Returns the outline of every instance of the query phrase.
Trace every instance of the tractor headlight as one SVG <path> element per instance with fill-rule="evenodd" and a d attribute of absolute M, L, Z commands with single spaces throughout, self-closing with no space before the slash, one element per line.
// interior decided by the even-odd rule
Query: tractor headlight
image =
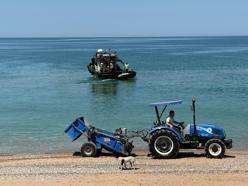
<path fill-rule="evenodd" d="M 216 129 L 212 129 L 212 133 L 216 135 L 222 135 L 223 134 L 222 130 Z"/>
<path fill-rule="evenodd" d="M 213 134 L 222 138 L 225 138 L 226 136 L 225 130 L 220 128 L 218 129 L 212 129 L 212 132 Z"/>

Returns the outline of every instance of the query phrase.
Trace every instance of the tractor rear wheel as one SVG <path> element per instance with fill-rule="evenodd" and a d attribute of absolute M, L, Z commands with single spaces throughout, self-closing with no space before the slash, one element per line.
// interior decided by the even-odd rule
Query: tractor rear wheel
<path fill-rule="evenodd" d="M 225 153 L 226 147 L 222 140 L 218 139 L 210 139 L 210 141 L 209 139 L 205 145 L 206 156 L 209 158 L 221 158 L 223 157 Z"/>
<path fill-rule="evenodd" d="M 87 142 L 83 144 L 81 148 L 81 155 L 84 157 L 96 157 L 97 153 L 97 149 L 95 144 L 91 142 Z"/>
<path fill-rule="evenodd" d="M 180 146 L 177 137 L 172 132 L 165 130 L 159 130 L 152 135 L 150 140 L 149 147 L 151 155 L 155 158 L 160 158 L 165 159 L 174 158 L 178 154 Z"/>

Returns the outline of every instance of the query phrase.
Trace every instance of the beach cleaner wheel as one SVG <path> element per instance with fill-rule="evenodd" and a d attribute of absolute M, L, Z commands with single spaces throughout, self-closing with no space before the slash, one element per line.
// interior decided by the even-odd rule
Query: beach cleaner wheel
<path fill-rule="evenodd" d="M 87 142 L 83 144 L 81 148 L 81 155 L 84 157 L 96 157 L 97 155 L 97 149 L 95 144 L 91 142 Z"/>

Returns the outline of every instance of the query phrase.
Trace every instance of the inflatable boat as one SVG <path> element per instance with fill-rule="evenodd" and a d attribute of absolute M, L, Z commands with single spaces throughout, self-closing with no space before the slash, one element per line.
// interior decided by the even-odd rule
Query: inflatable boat
<path fill-rule="evenodd" d="M 94 76 L 100 79 L 112 79 L 125 80 L 134 78 L 136 76 L 136 72 L 134 70 L 130 69 L 129 70 L 129 65 L 128 63 L 124 63 L 121 59 L 119 59 L 116 52 L 113 52 L 109 50 L 103 51 L 105 50 L 99 49 L 98 49 L 94 56 L 91 58 L 91 62 L 87 65 L 88 71 Z"/>

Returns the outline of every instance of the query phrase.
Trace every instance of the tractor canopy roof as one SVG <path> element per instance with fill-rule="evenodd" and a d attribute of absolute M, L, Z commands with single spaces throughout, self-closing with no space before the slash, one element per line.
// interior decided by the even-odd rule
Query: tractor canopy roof
<path fill-rule="evenodd" d="M 161 102 L 151 103 L 148 105 L 153 106 L 165 106 L 170 105 L 181 104 L 182 102 L 182 100 L 177 100 L 175 101 L 165 101 Z"/>

